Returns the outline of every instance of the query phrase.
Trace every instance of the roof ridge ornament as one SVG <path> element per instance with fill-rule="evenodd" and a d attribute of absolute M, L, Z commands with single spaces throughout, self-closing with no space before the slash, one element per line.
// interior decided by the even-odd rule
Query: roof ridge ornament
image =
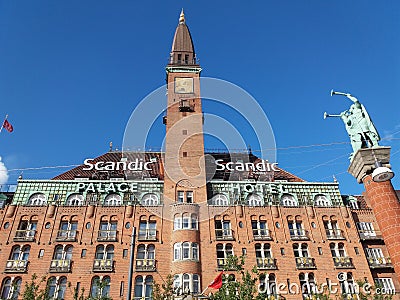
<path fill-rule="evenodd" d="M 185 17 L 183 8 L 182 8 L 179 19 L 179 24 L 185 24 Z"/>

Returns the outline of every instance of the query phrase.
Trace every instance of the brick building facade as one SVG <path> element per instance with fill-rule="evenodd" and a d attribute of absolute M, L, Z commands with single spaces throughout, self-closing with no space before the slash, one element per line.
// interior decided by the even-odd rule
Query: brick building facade
<path fill-rule="evenodd" d="M 0 210 L 0 298 L 13 299 L 34 273 L 47 276 L 52 297 L 60 299 L 73 299 L 75 289 L 85 289 L 85 295 L 102 293 L 116 299 L 127 298 L 132 261 L 132 296 L 136 299 L 150 299 L 153 282 L 161 283 L 171 273 L 178 294 L 200 294 L 223 268 L 229 255 L 245 255 L 247 268 L 255 266 L 262 272 L 270 295 L 279 293 L 285 299 L 301 299 L 310 295 L 309 289 L 297 292 L 296 288 L 288 289 L 291 284 L 314 283 L 318 285 L 330 282 L 337 285 L 338 293 L 351 297 L 355 292 L 351 285 L 360 279 L 386 288 L 388 292 L 400 291 L 400 286 L 368 197 L 341 196 L 337 183 L 322 183 L 308 182 L 271 164 L 260 172 L 254 172 L 257 164 L 269 164 L 250 153 L 207 153 L 204 160 L 203 121 L 200 93 L 200 66 L 196 58 L 190 33 L 182 13 L 173 41 L 170 61 L 166 68 L 168 85 L 165 152 L 127 152 L 111 151 L 50 180 L 20 180 L 10 203 Z M 225 166 L 239 165 L 244 168 L 218 170 L 214 167 L 216 161 Z M 129 169 L 129 163 L 135 164 L 135 170 Z M 113 166 L 113 170 L 105 168 L 106 164 Z M 286 285 L 278 290 L 279 283 Z"/>

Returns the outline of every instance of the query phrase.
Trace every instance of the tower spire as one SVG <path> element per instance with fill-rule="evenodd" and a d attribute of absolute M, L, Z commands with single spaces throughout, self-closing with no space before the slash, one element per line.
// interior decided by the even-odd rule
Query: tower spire
<path fill-rule="evenodd" d="M 176 29 L 174 37 L 171 51 L 170 56 L 170 60 L 168 66 L 189 66 L 198 65 L 196 59 L 194 47 L 191 35 L 188 27 L 186 24 L 184 11 L 182 8 L 179 19 L 179 23 Z"/>

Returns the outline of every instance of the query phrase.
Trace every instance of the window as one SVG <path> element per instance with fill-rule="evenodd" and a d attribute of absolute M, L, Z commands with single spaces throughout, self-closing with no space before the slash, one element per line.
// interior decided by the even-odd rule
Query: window
<path fill-rule="evenodd" d="M 69 245 L 65 246 L 66 245 L 60 245 L 56 246 L 53 256 L 53 260 L 61 260 L 70 261 L 72 258 L 72 254 L 73 246 Z"/>
<path fill-rule="evenodd" d="M 182 213 L 184 214 L 176 214 L 174 217 L 174 230 L 187 229 L 192 229 L 197 230 L 198 228 L 198 218 L 196 214 Z"/>
<path fill-rule="evenodd" d="M 182 203 L 193 203 L 194 201 L 193 195 L 193 191 L 177 191 L 177 202 Z"/>
<path fill-rule="evenodd" d="M 300 273 L 299 275 L 300 287 L 302 292 L 303 298 L 304 299 L 308 299 L 313 295 L 311 294 L 315 294 L 317 290 L 313 273 Z"/>
<path fill-rule="evenodd" d="M 113 245 L 109 245 L 105 247 L 103 246 L 105 245 L 98 245 L 96 248 L 95 259 L 102 260 L 112 260 L 114 256 L 114 247 Z"/>
<path fill-rule="evenodd" d="M 376 235 L 373 224 L 370 222 L 359 222 L 355 224 L 360 234 L 361 238 L 375 237 Z"/>
<path fill-rule="evenodd" d="M 303 227 L 302 221 L 298 220 L 294 221 L 288 221 L 288 225 L 291 239 L 292 238 L 307 238 L 306 233 Z"/>
<path fill-rule="evenodd" d="M 230 221 L 224 220 L 225 221 L 220 220 L 216 220 L 215 223 L 215 229 L 216 239 L 231 239 L 233 238 Z"/>
<path fill-rule="evenodd" d="M 135 280 L 134 295 L 134 299 L 137 300 L 141 300 L 145 299 L 147 300 L 151 299 L 152 295 L 153 277 L 151 276 L 137 276 Z"/>
<path fill-rule="evenodd" d="M 43 258 L 45 250 L 44 249 L 40 249 L 39 251 L 38 258 Z"/>
<path fill-rule="evenodd" d="M 184 293 L 189 293 L 198 294 L 201 292 L 200 287 L 200 275 L 196 274 L 191 274 L 185 273 L 183 274 L 175 274 L 174 277 L 174 281 L 173 285 L 174 289 L 174 293 L 177 295 L 181 295 Z"/>
<path fill-rule="evenodd" d="M 67 198 L 66 205 L 71 206 L 80 206 L 84 204 L 84 199 L 83 195 L 79 194 L 72 194 Z"/>
<path fill-rule="evenodd" d="M 327 237 L 329 239 L 340 239 L 342 236 L 342 232 L 339 228 L 338 224 L 336 220 L 326 220 L 323 222 Z"/>
<path fill-rule="evenodd" d="M 28 261 L 30 249 L 30 246 L 18 246 L 18 245 L 13 247 L 10 257 L 10 260 L 17 261 L 25 261 L 25 263 Z"/>
<path fill-rule="evenodd" d="M 227 258 L 234 255 L 233 250 L 232 244 L 228 243 L 229 244 L 218 244 L 216 245 L 217 259 L 217 264 L 219 268 L 222 268 L 226 263 Z"/>
<path fill-rule="evenodd" d="M 271 268 L 275 267 L 275 261 L 272 257 L 271 245 L 269 243 L 265 244 L 262 244 L 258 243 L 255 245 L 256 259 L 257 267 L 260 268 Z"/>
<path fill-rule="evenodd" d="M 381 289 L 381 293 L 385 292 L 387 294 L 395 294 L 395 287 L 393 283 L 392 278 L 374 278 L 374 279 L 376 286 L 380 288 Z"/>
<path fill-rule="evenodd" d="M 263 200 L 261 196 L 255 193 L 251 194 L 247 197 L 247 204 L 250 206 L 262 206 L 263 204 Z"/>
<path fill-rule="evenodd" d="M 324 207 L 331 206 L 332 204 L 330 200 L 326 196 L 322 194 L 319 194 L 314 197 L 314 204 L 315 206 Z"/>
<path fill-rule="evenodd" d="M 141 240 L 156 240 L 156 222 L 154 221 L 140 221 L 139 226 L 138 239 Z"/>
<path fill-rule="evenodd" d="M 155 268 L 155 246 L 152 244 L 146 245 L 142 244 L 138 245 L 136 260 L 136 269 L 141 270 L 151 270 Z"/>
<path fill-rule="evenodd" d="M 82 249 L 81 254 L 81 258 L 82 258 L 86 257 L 87 249 Z"/>
<path fill-rule="evenodd" d="M 109 297 L 110 287 L 110 277 L 108 276 L 104 276 L 101 280 L 99 276 L 96 276 L 92 278 L 90 294 L 90 297 L 96 298 L 105 297 Z"/>
<path fill-rule="evenodd" d="M 346 257 L 346 253 L 344 248 L 344 244 L 342 243 L 335 244 L 337 243 L 332 243 L 330 244 L 330 248 L 332 256 L 333 257 Z"/>
<path fill-rule="evenodd" d="M 107 222 L 109 221 L 103 221 L 101 222 L 100 223 L 98 236 L 98 240 L 115 241 L 116 241 L 117 237 L 117 222 L 115 221 Z"/>
<path fill-rule="evenodd" d="M 198 260 L 198 244 L 196 243 L 184 242 L 182 243 L 175 243 L 174 246 L 174 260 L 182 260 L 189 259 Z"/>
<path fill-rule="evenodd" d="M 37 222 L 35 221 L 22 220 L 19 225 L 15 236 L 14 241 L 33 241 L 34 239 L 37 227 Z"/>
<path fill-rule="evenodd" d="M 308 249 L 308 245 L 306 243 L 300 244 L 294 243 L 296 244 L 293 244 L 294 255 L 296 258 L 303 257 L 309 257 Z"/>
<path fill-rule="evenodd" d="M 76 222 L 62 221 L 60 224 L 60 230 L 58 231 L 57 238 L 58 241 L 74 241 L 76 237 L 78 223 Z"/>
<path fill-rule="evenodd" d="M 276 287 L 276 278 L 274 274 L 270 274 L 266 273 L 267 274 L 261 274 L 259 279 L 260 285 L 260 291 L 261 293 L 269 296 L 271 295 L 275 295 L 277 294 Z"/>
<path fill-rule="evenodd" d="M 28 205 L 34 205 L 36 206 L 47 205 L 47 200 L 46 196 L 42 193 L 36 193 L 31 196 L 28 201 Z"/>
<path fill-rule="evenodd" d="M 110 194 L 108 195 L 107 195 L 104 201 L 104 205 L 109 206 L 118 206 L 122 205 L 122 197 L 118 194 Z"/>
<path fill-rule="evenodd" d="M 123 258 L 127 258 L 128 254 L 128 249 L 123 249 Z"/>
<path fill-rule="evenodd" d="M 375 265 L 386 264 L 386 260 L 384 256 L 381 248 L 366 248 L 365 250 L 367 257 L 367 259 L 371 265 Z"/>
<path fill-rule="evenodd" d="M 359 209 L 359 204 L 356 198 L 352 197 L 351 198 L 349 197 L 350 198 L 348 202 L 348 205 L 353 209 Z"/>
<path fill-rule="evenodd" d="M 67 285 L 67 278 L 63 276 L 59 278 L 54 277 L 50 277 L 48 281 L 48 297 L 51 299 L 64 299 L 64 297 Z"/>
<path fill-rule="evenodd" d="M 21 288 L 22 280 L 20 277 L 14 278 L 7 277 L 3 280 L 2 284 L 0 298 L 3 299 L 17 299 Z"/>
<path fill-rule="evenodd" d="M 318 251 L 319 255 L 322 255 L 323 253 L 322 247 L 318 247 Z"/>
<path fill-rule="evenodd" d="M 258 238 L 269 237 L 269 232 L 266 221 L 257 221 L 253 220 L 251 223 L 252 225 L 252 229 L 254 238 Z"/>
<path fill-rule="evenodd" d="M 210 204 L 212 205 L 221 206 L 227 206 L 229 205 L 229 201 L 227 196 L 223 194 L 216 194 L 215 196 L 211 198 Z"/>
<path fill-rule="evenodd" d="M 283 194 L 280 201 L 281 205 L 286 206 L 297 206 L 298 204 L 297 200 L 296 199 L 293 195 L 289 194 Z"/>
<path fill-rule="evenodd" d="M 338 274 L 338 278 L 341 277 L 340 286 L 343 295 L 349 296 L 356 295 L 357 293 L 358 287 L 353 278 L 352 273 L 348 272 L 350 273 L 341 273 L 340 276 Z"/>
<path fill-rule="evenodd" d="M 150 206 L 159 205 L 159 200 L 156 194 L 152 193 L 147 193 L 142 197 L 141 204 L 145 206 Z"/>

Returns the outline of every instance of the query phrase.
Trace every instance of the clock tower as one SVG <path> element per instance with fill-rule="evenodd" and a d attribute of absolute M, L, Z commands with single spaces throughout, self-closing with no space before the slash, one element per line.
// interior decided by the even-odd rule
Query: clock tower
<path fill-rule="evenodd" d="M 185 17 L 182 9 L 174 37 L 169 62 L 166 68 L 167 94 L 167 112 L 165 120 L 166 128 L 164 168 L 165 172 L 164 185 L 164 202 L 198 203 L 206 201 L 206 183 L 204 153 L 203 122 L 202 106 L 200 95 L 200 75 L 201 69 L 196 57 L 191 35 L 185 21 Z"/>

